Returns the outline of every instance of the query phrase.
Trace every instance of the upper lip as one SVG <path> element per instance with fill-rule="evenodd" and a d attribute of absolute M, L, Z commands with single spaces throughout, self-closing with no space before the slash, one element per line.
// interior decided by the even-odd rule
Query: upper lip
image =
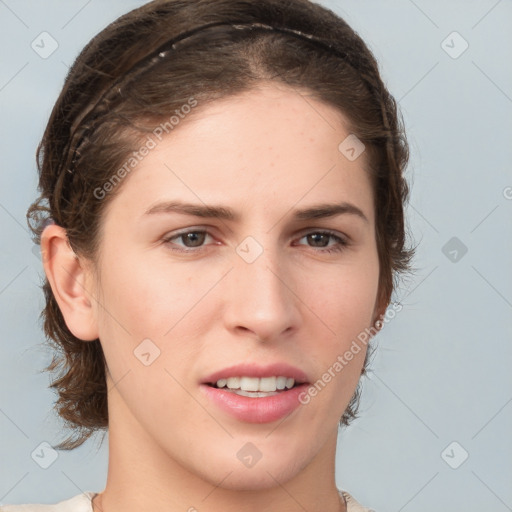
<path fill-rule="evenodd" d="M 286 363 L 275 363 L 263 366 L 253 363 L 247 363 L 230 366 L 214 372 L 205 378 L 201 383 L 210 384 L 216 383 L 220 379 L 226 379 L 232 377 L 242 377 L 242 376 L 263 378 L 264 377 L 281 376 L 294 379 L 296 383 L 306 383 L 308 380 L 306 373 L 300 369 Z"/>

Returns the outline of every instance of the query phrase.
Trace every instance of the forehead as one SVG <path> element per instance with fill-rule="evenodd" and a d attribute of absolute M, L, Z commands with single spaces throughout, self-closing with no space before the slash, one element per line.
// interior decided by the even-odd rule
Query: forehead
<path fill-rule="evenodd" d="M 249 91 L 203 105 L 199 104 L 167 136 L 157 138 L 153 134 L 151 148 L 124 180 L 121 192 L 114 199 L 110 208 L 130 206 L 130 210 L 140 212 L 158 200 L 167 198 L 198 201 L 217 204 L 229 203 L 234 208 L 249 209 L 263 207 L 277 214 L 297 203 L 350 200 L 364 206 L 368 217 L 373 220 L 371 183 L 365 168 L 365 154 L 352 161 L 340 150 L 340 144 L 349 137 L 348 124 L 339 110 L 315 99 L 308 92 L 284 86 L 264 85 Z"/>

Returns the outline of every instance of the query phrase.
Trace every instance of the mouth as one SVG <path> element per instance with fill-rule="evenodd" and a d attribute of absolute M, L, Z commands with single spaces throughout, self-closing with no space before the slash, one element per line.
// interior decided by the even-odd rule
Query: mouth
<path fill-rule="evenodd" d="M 263 367 L 252 364 L 244 364 L 230 367 L 214 373 L 202 381 L 200 388 L 212 405 L 240 421 L 248 423 L 267 423 L 281 419 L 289 415 L 301 405 L 300 395 L 309 385 L 307 375 L 301 369 L 285 364 L 274 364 Z"/>
<path fill-rule="evenodd" d="M 207 383 L 208 386 L 226 391 L 241 396 L 253 398 L 260 398 L 274 396 L 299 386 L 305 383 L 296 381 L 293 377 L 281 376 L 260 377 L 238 376 L 218 379 L 216 382 Z"/>

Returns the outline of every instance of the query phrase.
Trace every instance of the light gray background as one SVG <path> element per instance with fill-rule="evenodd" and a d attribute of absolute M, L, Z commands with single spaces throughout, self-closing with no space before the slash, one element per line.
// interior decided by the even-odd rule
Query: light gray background
<path fill-rule="evenodd" d="M 410 230 L 419 245 L 414 279 L 403 285 L 397 295 L 405 307 L 377 336 L 378 346 L 369 379 L 365 379 L 361 417 L 339 437 L 337 483 L 380 512 L 403 511 L 512 511 L 512 319 L 512 177 L 511 168 L 512 144 L 512 4 L 510 0 L 454 1 L 398 0 L 378 1 L 336 0 L 320 2 L 344 17 L 365 39 L 380 61 L 387 84 L 401 105 L 413 154 L 407 174 L 413 191 L 408 211 Z M 50 376 L 39 371 L 50 361 L 38 319 L 43 304 L 41 291 L 42 267 L 26 228 L 25 211 L 36 195 L 35 150 L 70 63 L 90 38 L 119 15 L 145 2 L 138 1 L 0 0 L 0 93 L 1 117 L 0 224 L 1 228 L 0 277 L 1 392 L 0 397 L 0 504 L 29 502 L 52 503 L 88 490 L 103 490 L 107 467 L 107 441 L 100 446 L 101 437 L 70 453 L 59 452 L 58 459 L 47 469 L 39 468 L 30 455 L 43 442 L 58 442 L 60 424 L 51 411 L 54 395 L 47 388 Z M 30 46 L 43 30 L 49 32 L 60 47 L 44 60 Z M 468 249 L 465 255 L 453 245 L 442 249 L 453 236 Z M 453 59 L 464 47 L 464 39 L 470 45 L 464 53 Z"/>

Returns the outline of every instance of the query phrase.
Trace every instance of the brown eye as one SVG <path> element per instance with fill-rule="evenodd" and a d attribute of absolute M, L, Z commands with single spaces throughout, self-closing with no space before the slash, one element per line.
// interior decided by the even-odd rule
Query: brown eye
<path fill-rule="evenodd" d="M 207 231 L 201 230 L 188 230 L 190 231 L 181 232 L 165 238 L 164 241 L 167 245 L 171 246 L 171 249 L 177 251 L 186 252 L 195 248 L 201 249 L 205 244 L 206 238 L 212 236 Z"/>
<path fill-rule="evenodd" d="M 197 247 L 203 244 L 206 237 L 206 232 L 193 231 L 195 232 L 190 232 L 180 235 L 179 238 L 183 241 L 185 246 L 190 247 Z"/>
<path fill-rule="evenodd" d="M 307 239 L 308 244 L 310 247 L 322 249 L 318 252 L 338 252 L 342 250 L 348 243 L 345 239 L 331 232 L 322 231 L 320 232 L 312 232 L 305 235 L 300 239 Z M 329 244 L 332 239 L 334 242 L 333 244 Z"/>
<path fill-rule="evenodd" d="M 323 233 L 315 233 L 307 235 L 308 240 L 313 246 L 318 247 L 325 247 L 329 244 L 329 240 L 331 237 L 330 235 Z"/>

